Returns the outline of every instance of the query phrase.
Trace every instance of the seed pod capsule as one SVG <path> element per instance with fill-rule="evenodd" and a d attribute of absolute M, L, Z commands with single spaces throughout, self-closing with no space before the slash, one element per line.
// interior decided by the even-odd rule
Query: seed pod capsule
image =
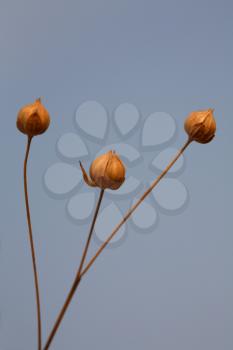
<path fill-rule="evenodd" d="M 90 178 L 87 174 L 80 161 L 80 166 L 82 171 L 84 180 L 89 186 L 94 187 L 99 187 L 102 189 L 109 189 L 116 190 L 121 186 L 125 179 L 125 167 L 123 163 L 117 154 L 113 151 L 110 151 L 98 157 L 93 161 L 90 167 Z"/>
<path fill-rule="evenodd" d="M 32 137 L 43 133 L 48 129 L 50 122 L 50 118 L 49 114 L 47 110 L 43 105 L 40 98 L 37 98 L 34 103 L 26 105 L 19 110 L 17 118 L 17 127 L 22 133 L 26 134 L 30 137 Z"/>
<path fill-rule="evenodd" d="M 209 109 L 207 110 L 195 111 L 189 114 L 189 115 L 185 121 L 185 122 L 184 126 L 185 130 L 189 136 L 190 140 L 198 142 L 204 144 L 209 142 L 214 138 L 216 130 L 216 123 L 213 114 L 213 109 Z"/>

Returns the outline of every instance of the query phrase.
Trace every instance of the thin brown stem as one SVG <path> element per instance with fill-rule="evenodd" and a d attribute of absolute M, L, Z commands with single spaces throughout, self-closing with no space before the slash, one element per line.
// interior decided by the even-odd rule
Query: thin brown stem
<path fill-rule="evenodd" d="M 149 194 L 166 174 L 178 159 L 183 153 L 188 146 L 192 141 L 193 140 L 189 139 L 187 141 L 182 148 L 181 148 L 173 159 L 163 171 L 154 181 L 151 185 L 144 193 L 134 205 L 129 209 L 128 213 L 124 216 L 122 220 L 116 227 L 110 235 L 100 247 L 96 253 L 91 259 L 84 269 L 83 270 L 80 277 L 82 278 L 84 274 L 88 271 L 97 258 L 121 227 L 128 219 L 136 209 Z"/>
<path fill-rule="evenodd" d="M 58 328 L 67 308 L 68 307 L 77 288 L 83 276 L 90 268 L 98 257 L 120 228 L 127 220 L 136 209 L 141 203 L 149 194 L 159 182 L 166 174 L 169 170 L 183 153 L 188 146 L 192 141 L 191 139 L 188 139 L 184 146 L 179 150 L 177 154 L 169 164 L 164 170 L 154 181 L 151 185 L 144 193 L 131 209 L 128 212 L 106 240 L 101 246 L 83 270 L 79 270 L 82 272 L 77 274 L 72 286 L 65 303 L 58 317 L 54 327 L 52 331 L 44 348 L 44 350 L 48 350 L 49 347 Z M 97 204 L 96 212 L 94 218 L 97 217 L 98 211 L 98 205 Z M 92 227 L 93 229 L 95 223 L 93 218 Z"/>
<path fill-rule="evenodd" d="M 25 157 L 24 164 L 24 184 L 25 202 L 27 218 L 28 225 L 29 239 L 31 252 L 33 269 L 34 279 L 36 297 L 37 313 L 37 318 L 38 340 L 38 350 L 42 350 L 42 341 L 41 322 L 41 318 L 40 299 L 39 286 L 37 270 L 36 261 L 35 251 L 33 238 L 30 211 L 28 195 L 27 176 L 27 166 L 32 137 L 28 137 L 28 139 Z"/>
<path fill-rule="evenodd" d="M 100 207 L 103 197 L 104 193 L 104 189 L 101 189 L 98 201 L 96 207 L 96 208 L 92 222 L 87 239 L 83 252 L 79 267 L 71 288 L 64 304 L 59 314 L 52 330 L 45 345 L 44 350 L 50 349 L 49 348 L 54 337 L 59 327 L 67 309 L 79 284 L 81 280 L 81 273 L 86 257 L 90 243 L 96 221 Z"/>

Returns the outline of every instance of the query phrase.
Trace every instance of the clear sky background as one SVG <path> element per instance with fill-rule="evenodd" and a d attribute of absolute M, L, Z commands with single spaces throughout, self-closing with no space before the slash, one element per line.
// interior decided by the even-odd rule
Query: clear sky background
<path fill-rule="evenodd" d="M 41 286 L 44 340 L 64 299 L 78 263 L 84 239 L 77 226 L 67 220 L 64 201 L 57 201 L 47 196 L 42 183 L 42 176 L 46 168 L 56 161 L 55 145 L 59 135 L 72 129 L 75 109 L 83 101 L 93 99 L 103 103 L 109 111 L 124 101 L 135 103 L 145 116 L 155 111 L 166 111 L 175 117 L 179 133 L 176 143 L 177 148 L 184 140 L 183 121 L 188 112 L 197 109 L 214 107 L 218 128 L 215 140 L 207 145 L 193 144 L 187 152 L 187 166 L 180 179 L 188 186 L 190 201 L 187 209 L 178 216 L 164 216 L 155 232 L 145 236 L 132 233 L 118 249 L 107 249 L 83 281 L 79 295 L 74 300 L 51 349 L 62 350 L 118 349 L 199 350 L 233 350 L 233 289 L 232 180 L 233 176 L 232 155 L 233 115 L 232 110 L 233 68 L 233 3 L 229 0 L 154 0 L 67 0 L 30 1 L 26 0 L 0 0 L 0 99 L 1 103 L 0 152 L 1 161 L 0 204 L 1 211 L 0 240 L 0 350 L 36 350 L 35 306 L 30 253 L 28 247 L 22 180 L 22 169 L 26 138 L 16 130 L 15 123 L 18 108 L 41 95 L 53 119 L 49 131 L 33 143 L 30 165 L 30 193 L 35 240 Z"/>

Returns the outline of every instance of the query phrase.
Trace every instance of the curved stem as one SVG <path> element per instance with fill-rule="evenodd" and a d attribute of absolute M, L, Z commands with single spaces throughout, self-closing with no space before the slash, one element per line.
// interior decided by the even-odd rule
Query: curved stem
<path fill-rule="evenodd" d="M 54 337 L 59 327 L 67 309 L 79 284 L 81 280 L 81 273 L 86 257 L 90 243 L 94 228 L 98 214 L 102 200 L 104 193 L 104 189 L 101 189 L 98 201 L 96 207 L 96 208 L 92 222 L 88 236 L 83 252 L 79 267 L 71 288 L 64 304 L 59 314 L 52 330 L 45 345 L 44 350 L 50 349 L 49 348 Z"/>
<path fill-rule="evenodd" d="M 83 276 L 90 268 L 97 258 L 121 227 L 128 219 L 131 215 L 142 202 L 155 187 L 159 182 L 166 174 L 169 170 L 183 153 L 188 146 L 192 141 L 191 139 L 188 139 L 181 149 L 178 152 L 171 162 L 168 165 L 162 172 L 154 181 L 151 185 L 144 193 L 134 205 L 129 209 L 128 213 L 124 216 L 122 220 L 116 227 L 110 235 L 100 247 L 96 253 L 91 259 L 84 269 L 83 270 L 80 277 L 84 277 Z"/>
<path fill-rule="evenodd" d="M 39 287 L 38 276 L 37 272 L 36 259 L 34 245 L 32 230 L 32 226 L 31 222 L 30 211 L 28 195 L 27 176 L 27 166 L 32 137 L 29 136 L 28 139 L 25 157 L 24 164 L 24 184 L 25 202 L 27 218 L 28 225 L 29 239 L 31 252 L 33 269 L 34 279 L 36 297 L 37 313 L 37 317 L 38 339 L 38 350 L 42 350 L 42 342 L 41 321 L 41 317 L 40 300 Z"/>
<path fill-rule="evenodd" d="M 131 208 L 128 212 L 123 218 L 122 220 L 116 227 L 110 235 L 101 246 L 96 253 L 91 259 L 84 269 L 83 269 L 79 275 L 77 274 L 72 286 L 65 303 L 58 317 L 54 327 L 52 331 L 44 348 L 44 350 L 48 350 L 49 347 L 58 328 L 66 310 L 69 305 L 72 298 L 84 274 L 86 274 L 97 258 L 121 227 L 141 203 L 149 194 L 166 174 L 169 170 L 183 153 L 188 146 L 192 142 L 189 138 L 173 159 L 158 177 L 154 181 L 148 189 L 144 193 L 140 198 Z M 96 208 L 97 213 L 95 213 L 97 217 L 98 211 Z M 93 228 L 94 226 L 92 221 Z M 98 204 L 97 207 L 98 209 Z"/>

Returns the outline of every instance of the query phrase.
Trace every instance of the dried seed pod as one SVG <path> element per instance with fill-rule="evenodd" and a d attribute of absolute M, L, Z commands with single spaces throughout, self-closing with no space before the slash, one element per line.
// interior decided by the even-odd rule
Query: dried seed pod
<path fill-rule="evenodd" d="M 204 144 L 209 142 L 214 138 L 216 130 L 216 123 L 213 114 L 213 109 L 209 109 L 207 110 L 195 111 L 189 114 L 189 115 L 185 121 L 185 122 L 184 126 L 185 130 L 189 136 L 190 140 L 199 142 Z"/>
<path fill-rule="evenodd" d="M 83 175 L 84 181 L 90 186 L 95 187 L 99 187 L 102 189 L 109 189 L 116 190 L 121 186 L 125 179 L 125 167 L 123 163 L 117 154 L 113 151 L 110 151 L 98 157 L 93 161 L 90 167 L 90 178 L 87 174 L 80 161 L 80 164 Z"/>
<path fill-rule="evenodd" d="M 30 137 L 32 137 L 41 134 L 45 132 L 49 126 L 50 122 L 50 118 L 49 114 L 47 110 L 43 105 L 40 98 L 37 98 L 34 103 L 26 105 L 19 110 L 17 118 L 17 127 L 22 133 L 26 134 Z"/>

